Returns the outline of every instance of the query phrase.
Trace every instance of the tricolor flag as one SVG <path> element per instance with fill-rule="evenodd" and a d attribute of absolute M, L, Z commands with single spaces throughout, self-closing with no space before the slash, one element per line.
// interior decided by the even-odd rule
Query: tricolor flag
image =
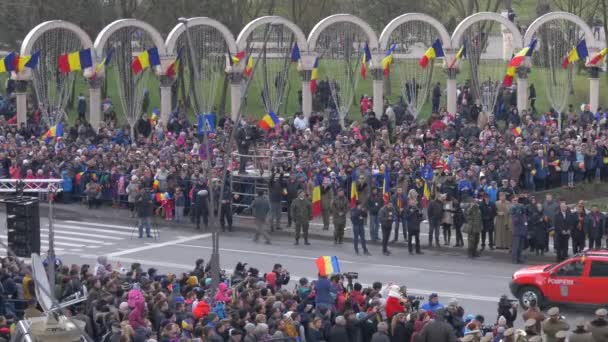
<path fill-rule="evenodd" d="M 389 49 L 386 51 L 385 56 L 382 60 L 381 64 L 382 62 L 383 71 L 386 76 L 389 76 L 390 72 L 390 68 L 393 62 L 393 54 L 397 47 L 397 43 L 392 43 Z"/>
<path fill-rule="evenodd" d="M 90 48 L 84 49 L 74 52 L 63 54 L 58 57 L 58 66 L 61 73 L 66 74 L 75 71 L 84 70 L 93 66 L 92 54 Z"/>
<path fill-rule="evenodd" d="M 246 65 L 243 74 L 247 77 L 251 77 L 253 72 L 253 61 L 252 56 L 248 56 L 247 64 Z"/>
<path fill-rule="evenodd" d="M 421 200 L 421 204 L 422 208 L 426 208 L 427 207 L 430 200 L 430 189 L 428 185 L 428 181 L 425 180 L 424 182 L 423 195 Z"/>
<path fill-rule="evenodd" d="M 181 60 L 182 56 L 183 48 L 180 48 L 177 55 L 176 59 L 171 63 L 167 69 L 166 74 L 166 76 L 170 77 L 174 77 L 177 74 Z"/>
<path fill-rule="evenodd" d="M 312 195 L 312 216 L 315 217 L 319 216 L 322 212 L 321 199 L 321 191 L 320 180 L 317 176 L 317 178 L 315 181 L 313 190 Z"/>
<path fill-rule="evenodd" d="M 318 75 L 318 69 L 319 57 L 316 57 L 313 66 L 311 73 L 310 89 L 313 96 L 314 96 L 315 92 L 316 92 Z"/>
<path fill-rule="evenodd" d="M 297 43 L 298 42 L 295 42 L 291 52 L 291 58 L 292 62 L 297 62 L 301 59 L 301 55 L 299 47 Z"/>
<path fill-rule="evenodd" d="M 49 143 L 52 139 L 63 136 L 63 128 L 62 123 L 59 123 L 55 125 L 50 127 L 49 130 L 41 137 L 44 139 L 45 143 Z"/>
<path fill-rule="evenodd" d="M 316 266 L 317 266 L 319 275 L 324 276 L 328 276 L 333 274 L 337 274 L 341 272 L 339 262 L 337 256 L 322 256 L 317 258 L 315 262 Z"/>
<path fill-rule="evenodd" d="M 600 52 L 591 59 L 589 63 L 590 65 L 594 66 L 600 63 L 605 57 L 607 53 L 608 55 L 608 48 L 603 48 Z"/>
<path fill-rule="evenodd" d="M 585 39 L 583 39 L 578 43 L 576 47 L 574 47 L 564 59 L 562 63 L 562 68 L 566 69 L 571 64 L 581 59 L 585 60 L 589 55 Z"/>
<path fill-rule="evenodd" d="M 354 171 L 353 170 L 351 184 L 350 203 L 350 207 L 353 208 L 356 206 L 356 202 L 358 201 L 359 197 L 358 195 L 356 183 L 357 179 L 356 172 Z"/>
<path fill-rule="evenodd" d="M 5 72 L 10 72 L 15 70 L 16 69 L 16 65 L 18 61 L 18 55 L 14 52 L 10 53 L 0 60 L 0 72 L 4 73 Z"/>
<path fill-rule="evenodd" d="M 236 52 L 238 53 L 234 56 L 231 56 L 230 51 L 229 52 L 229 59 L 231 67 L 233 65 L 234 65 L 238 64 L 245 56 L 245 51 Z"/>
<path fill-rule="evenodd" d="M 430 62 L 434 59 L 438 57 L 444 57 L 444 53 L 442 47 L 442 45 L 440 39 L 436 39 L 435 41 L 430 48 L 428 48 L 424 55 L 423 55 L 419 61 L 419 65 L 423 68 L 426 68 Z"/>
<path fill-rule="evenodd" d="M 267 131 L 274 128 L 274 127 L 280 123 L 280 121 L 278 117 L 273 111 L 269 111 L 259 122 L 259 127 L 266 131 Z"/>
<path fill-rule="evenodd" d="M 103 69 L 107 68 L 110 63 L 115 49 L 113 48 L 111 48 L 108 52 L 104 58 L 95 68 L 95 72 L 98 73 L 102 71 Z"/>
<path fill-rule="evenodd" d="M 463 44 L 456 54 L 453 60 L 450 64 L 448 68 L 451 69 L 453 69 L 458 61 L 465 57 L 466 57 L 466 42 L 463 42 Z"/>
<path fill-rule="evenodd" d="M 156 47 L 148 49 L 142 52 L 136 57 L 132 60 L 131 66 L 132 72 L 136 75 L 146 69 L 150 67 L 155 67 L 160 65 L 160 57 L 158 51 Z"/>
<path fill-rule="evenodd" d="M 367 66 L 371 61 L 372 58 L 370 49 L 369 48 L 368 43 L 366 42 L 363 49 L 361 64 L 361 68 L 360 70 L 362 79 L 366 79 L 367 70 Z"/>
<path fill-rule="evenodd" d="M 158 190 L 159 188 L 159 184 L 160 184 L 159 180 L 155 179 L 152 186 L 153 190 Z"/>
<path fill-rule="evenodd" d="M 155 126 L 156 124 L 156 122 L 159 116 L 160 112 L 158 108 L 153 108 L 152 113 L 150 117 L 149 121 L 152 126 Z"/>
<path fill-rule="evenodd" d="M 390 199 L 390 175 L 389 168 L 385 166 L 384 174 L 383 187 L 383 199 L 384 203 L 387 203 Z"/>
<path fill-rule="evenodd" d="M 38 51 L 33 54 L 29 56 L 25 55 L 26 56 L 23 55 L 17 56 L 16 69 L 15 71 L 19 72 L 23 70 L 27 67 L 27 68 L 34 69 L 37 67 L 40 55 L 40 51 Z"/>
<path fill-rule="evenodd" d="M 537 39 L 533 39 L 528 46 L 519 51 L 516 55 L 513 56 L 509 62 L 506 74 L 503 80 L 503 85 L 509 87 L 512 85 L 516 70 L 523 62 L 527 57 L 531 57 L 534 51 L 535 47 L 537 43 Z"/>
<path fill-rule="evenodd" d="M 515 137 L 519 137 L 521 134 L 522 130 L 519 126 L 517 127 L 512 128 L 511 133 L 512 131 L 512 133 Z"/>

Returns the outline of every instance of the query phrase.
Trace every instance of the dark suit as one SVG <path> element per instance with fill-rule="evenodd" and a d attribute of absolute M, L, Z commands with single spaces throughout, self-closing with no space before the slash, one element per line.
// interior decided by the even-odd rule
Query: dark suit
<path fill-rule="evenodd" d="M 574 225 L 575 218 L 571 212 L 567 210 L 564 215 L 561 211 L 557 213 L 554 219 L 555 235 L 555 239 L 557 254 L 557 258 L 558 262 L 565 260 L 568 256 L 568 249 L 570 236 Z"/>

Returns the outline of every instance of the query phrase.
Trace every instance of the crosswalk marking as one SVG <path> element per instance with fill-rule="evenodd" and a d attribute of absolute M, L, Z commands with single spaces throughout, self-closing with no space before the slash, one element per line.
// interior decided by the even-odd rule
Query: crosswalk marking
<path fill-rule="evenodd" d="M 56 233 L 55 238 L 55 239 L 62 240 L 74 241 L 83 242 L 87 242 L 97 244 L 108 245 L 112 245 L 112 243 L 97 240 L 93 240 L 80 238 L 68 237 L 57 234 Z M 41 229 L 41 231 L 46 232 L 48 233 L 48 229 Z"/>
<path fill-rule="evenodd" d="M 78 221 L 66 220 L 68 221 L 63 221 L 63 222 L 74 225 L 80 225 L 96 227 L 101 227 L 118 229 L 127 230 L 131 231 L 132 230 L 136 227 L 136 225 L 130 226 L 117 225 L 105 224 L 93 222 L 88 222 Z"/>
<path fill-rule="evenodd" d="M 102 229 L 85 227 L 80 227 L 71 225 L 61 224 L 54 224 L 54 226 L 58 228 L 62 228 L 70 230 L 89 231 L 99 232 L 108 234 L 110 230 L 106 229 Z M 119 235 L 130 236 L 133 234 L 129 232 L 115 231 L 111 231 L 111 234 L 115 234 Z M 136 228 L 131 228 L 134 229 Z"/>
<path fill-rule="evenodd" d="M 86 245 L 81 244 L 77 244 L 64 242 L 55 241 L 55 245 L 63 246 L 76 247 L 83 247 Z M 44 244 L 48 245 L 49 243 L 49 241 L 47 240 L 41 239 L 41 245 Z M 0 235 L 0 238 L 7 239 L 7 235 Z M 57 235 L 56 239 L 60 238 Z"/>
<path fill-rule="evenodd" d="M 87 233 L 75 232 L 64 230 L 60 230 L 60 232 L 64 232 L 69 234 L 70 235 L 82 236 L 96 238 L 100 238 L 114 240 L 122 240 L 125 238 L 106 235 Z M 48 233 L 48 229 L 42 229 L 40 230 Z"/>

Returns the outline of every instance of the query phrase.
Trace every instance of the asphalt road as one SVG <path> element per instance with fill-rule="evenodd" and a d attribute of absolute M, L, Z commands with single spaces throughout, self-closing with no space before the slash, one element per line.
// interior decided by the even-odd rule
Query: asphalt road
<path fill-rule="evenodd" d="M 286 235 L 275 236 L 272 245 L 251 242 L 253 231 L 243 229 L 232 233 L 222 234 L 220 242 L 221 268 L 231 271 L 238 261 L 245 262 L 263 272 L 269 272 L 275 263 L 280 263 L 289 270 L 294 281 L 302 277 L 316 279 L 315 259 L 322 255 L 335 255 L 339 258 L 343 272 L 358 272 L 360 276 L 358 281 L 364 284 L 370 284 L 376 281 L 406 285 L 411 294 L 426 296 L 433 292 L 438 293 L 441 302 L 445 303 L 455 297 L 468 313 L 484 315 L 489 323 L 496 319 L 497 300 L 503 294 L 509 294 L 508 284 L 512 274 L 520 266 L 511 264 L 508 256 L 495 253 L 488 253 L 475 260 L 468 259 L 461 249 L 443 248 L 439 250 L 425 250 L 425 255 L 410 256 L 403 246 L 392 246 L 392 256 L 382 256 L 380 245 L 370 245 L 371 256 L 355 255 L 351 242 L 336 246 L 331 239 L 313 239 L 310 246 L 294 246 L 292 238 Z M 189 228 L 160 227 L 160 239 L 137 239 L 133 220 L 119 219 L 84 219 L 75 217 L 71 220 L 62 215 L 55 223 L 57 253 L 64 263 L 85 263 L 94 264 L 96 257 L 103 254 L 108 256 L 113 265 L 121 264 L 127 267 L 133 262 L 140 262 L 145 269 L 153 266 L 163 272 L 186 272 L 192 269 L 195 258 L 209 259 L 211 248 L 211 234 Z M 595 308 L 567 306 L 561 308 L 570 323 L 578 316 L 591 317 Z M 43 254 L 48 247 L 48 232 L 46 219 L 41 219 Z M 0 240 L 6 241 L 5 219 L 0 215 Z M 5 255 L 5 251 L 0 248 L 0 255 Z M 518 324 L 524 324 L 518 317 Z"/>

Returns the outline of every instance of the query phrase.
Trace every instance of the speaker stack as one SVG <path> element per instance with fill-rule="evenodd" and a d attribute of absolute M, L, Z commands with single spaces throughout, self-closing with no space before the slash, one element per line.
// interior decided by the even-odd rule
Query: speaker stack
<path fill-rule="evenodd" d="M 6 205 L 6 220 L 8 243 L 8 247 L 19 257 L 30 258 L 32 253 L 40 254 L 40 244 L 41 246 L 40 230 L 39 202 L 37 198 L 21 196 L 0 200 L 0 202 Z"/>

